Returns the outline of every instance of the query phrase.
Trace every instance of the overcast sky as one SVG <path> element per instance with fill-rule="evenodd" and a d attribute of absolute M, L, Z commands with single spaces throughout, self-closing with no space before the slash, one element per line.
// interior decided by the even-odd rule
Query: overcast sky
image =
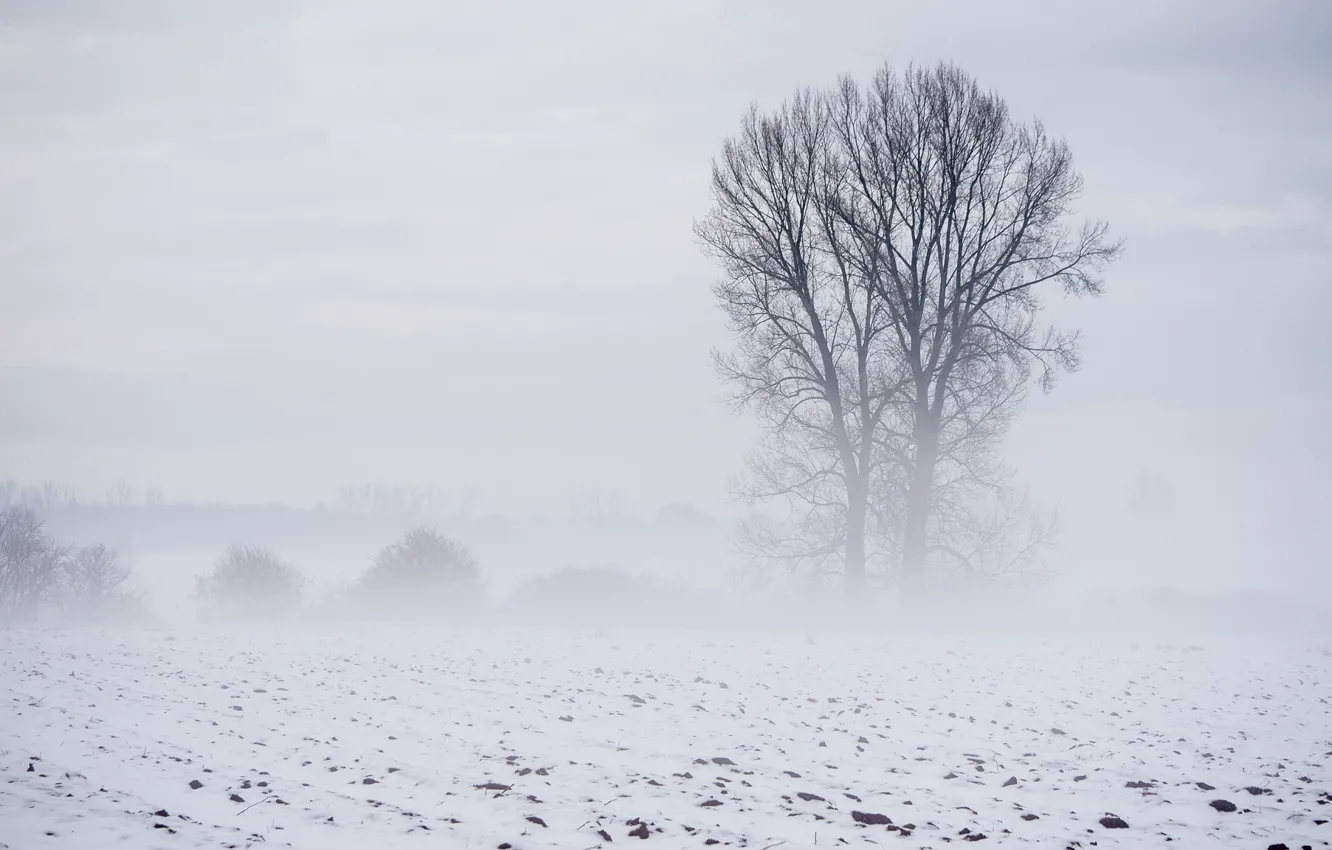
<path fill-rule="evenodd" d="M 754 438 L 750 426 L 725 406 L 707 352 L 725 339 L 709 288 L 717 272 L 700 254 L 689 228 L 706 211 L 708 162 L 752 100 L 771 107 L 798 88 L 871 73 L 884 62 L 954 60 L 1070 143 L 1088 182 L 1082 211 L 1108 220 L 1128 244 L 1101 300 L 1053 307 L 1057 320 L 1085 331 L 1084 368 L 1032 405 L 1011 439 L 1010 456 L 1041 502 L 1061 509 L 1078 553 L 1102 552 L 1115 541 L 1132 481 L 1147 474 L 1175 489 L 1179 526 L 1237 571 L 1292 561 L 1328 567 L 1332 466 L 1332 286 L 1332 5 L 1322 0 L 1160 2 L 726 2 L 711 0 L 528 2 L 31 2 L 0 3 L 0 478 L 67 481 L 93 494 L 122 477 L 179 498 L 313 503 L 353 480 L 480 487 L 491 510 L 563 509 L 569 487 L 617 487 L 644 509 L 678 499 L 728 511 L 727 484 Z"/>

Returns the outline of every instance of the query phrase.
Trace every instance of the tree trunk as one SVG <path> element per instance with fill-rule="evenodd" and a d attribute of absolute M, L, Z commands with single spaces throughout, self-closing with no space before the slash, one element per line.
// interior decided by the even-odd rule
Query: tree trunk
<path fill-rule="evenodd" d="M 865 584 L 866 552 L 866 526 L 868 495 L 868 485 L 862 486 L 860 482 L 854 482 L 848 489 L 848 502 L 845 550 L 845 589 L 849 597 L 859 597 L 863 592 Z"/>
<path fill-rule="evenodd" d="M 904 596 L 918 598 L 924 593 L 925 569 L 929 545 L 928 526 L 933 498 L 933 487 L 938 448 L 938 437 L 931 429 L 917 436 L 917 457 L 906 500 L 901 572 L 901 589 Z"/>

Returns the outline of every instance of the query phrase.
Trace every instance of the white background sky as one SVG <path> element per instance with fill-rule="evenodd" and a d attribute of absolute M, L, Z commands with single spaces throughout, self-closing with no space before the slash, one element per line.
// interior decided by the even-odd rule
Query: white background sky
<path fill-rule="evenodd" d="M 751 100 L 772 107 L 800 86 L 829 84 L 842 72 L 865 78 L 884 62 L 954 60 L 1070 142 L 1088 182 L 1083 211 L 1106 219 L 1129 244 L 1102 300 L 1053 306 L 1052 316 L 1085 332 L 1084 368 L 1032 405 L 1011 439 L 1010 456 L 1043 503 L 1063 511 L 1070 555 L 1088 563 L 1117 550 L 1129 484 L 1146 471 L 1174 487 L 1180 508 L 1158 543 L 1174 557 L 1259 581 L 1332 583 L 1328 535 L 1332 462 L 1332 287 L 1332 5 L 1320 0 L 1156 2 L 729 2 L 698 0 L 639 2 L 30 2 L 0 3 L 0 477 L 70 482 L 93 494 L 122 477 L 184 499 L 313 503 L 353 480 L 480 487 L 491 510 L 562 510 L 569 487 L 617 487 L 643 508 L 683 499 L 720 511 L 753 433 L 723 405 L 707 352 L 725 339 L 709 289 L 716 272 L 700 254 L 689 227 L 706 212 L 708 164 Z"/>

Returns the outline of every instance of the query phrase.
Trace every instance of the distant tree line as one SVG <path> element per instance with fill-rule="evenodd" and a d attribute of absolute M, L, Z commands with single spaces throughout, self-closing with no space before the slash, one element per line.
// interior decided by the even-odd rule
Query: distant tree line
<path fill-rule="evenodd" d="M 39 484 L 22 484 L 12 479 L 0 480 L 0 508 L 22 506 L 38 512 L 81 505 L 99 505 L 121 507 L 134 505 L 153 506 L 162 504 L 165 495 L 160 488 L 148 487 L 140 492 L 126 481 L 122 480 L 108 488 L 100 499 L 82 498 L 71 484 L 47 481 Z"/>

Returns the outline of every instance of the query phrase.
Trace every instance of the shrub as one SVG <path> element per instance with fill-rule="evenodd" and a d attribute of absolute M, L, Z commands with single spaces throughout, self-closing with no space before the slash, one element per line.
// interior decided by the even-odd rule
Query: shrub
<path fill-rule="evenodd" d="M 60 595 L 67 615 L 81 621 L 134 620 L 142 619 L 144 614 L 141 597 L 122 589 L 130 574 L 130 569 L 121 562 L 116 551 L 100 544 L 77 549 L 65 560 Z"/>
<path fill-rule="evenodd" d="M 44 521 L 31 509 L 20 505 L 0 511 L 0 622 L 13 622 L 33 619 L 47 606 L 57 601 L 69 550 L 58 546 L 44 531 Z"/>
<path fill-rule="evenodd" d="M 298 570 L 263 547 L 233 545 L 215 565 L 211 573 L 197 578 L 197 596 L 205 604 L 208 614 L 214 618 L 234 620 L 256 620 L 275 619 L 290 614 L 300 606 L 306 581 Z"/>
<path fill-rule="evenodd" d="M 475 600 L 480 591 L 480 572 L 477 560 L 460 544 L 443 536 L 434 528 L 420 527 L 407 533 L 402 540 L 384 548 L 375 557 L 372 565 L 357 583 L 356 595 L 362 601 L 382 610 L 398 613 L 436 611 L 440 606 L 454 605 Z"/>
<path fill-rule="evenodd" d="M 522 603 L 627 602 L 652 589 L 650 581 L 612 566 L 583 567 L 567 566 L 554 572 L 529 579 L 515 589 L 509 598 Z"/>
<path fill-rule="evenodd" d="M 670 598 L 670 590 L 647 576 L 635 574 L 613 566 L 567 566 L 553 572 L 528 578 L 512 590 L 507 599 L 508 613 L 525 621 L 562 622 L 600 625 L 646 623 L 656 621 L 659 606 Z"/>

